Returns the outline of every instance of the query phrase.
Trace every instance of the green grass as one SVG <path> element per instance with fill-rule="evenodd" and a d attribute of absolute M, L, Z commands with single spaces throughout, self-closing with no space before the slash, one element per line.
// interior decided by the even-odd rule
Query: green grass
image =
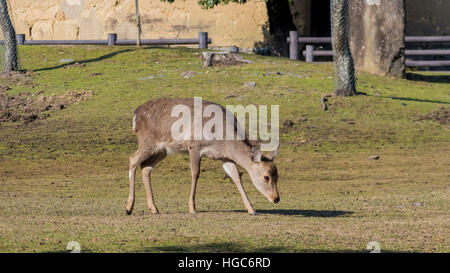
<path fill-rule="evenodd" d="M 28 123 L 0 123 L 0 252 L 64 252 L 68 241 L 78 241 L 85 252 L 153 252 L 180 251 L 209 252 L 213 251 L 274 252 L 364 251 L 369 241 L 379 241 L 382 251 L 405 252 L 450 252 L 449 126 L 431 121 L 417 121 L 419 116 L 450 105 L 450 85 L 447 77 L 437 78 L 433 73 L 422 73 L 423 79 L 403 80 L 378 77 L 362 73 L 358 75 L 358 90 L 368 94 L 363 96 L 330 99 L 329 111 L 322 111 L 320 97 L 333 91 L 333 69 L 331 64 L 311 64 L 278 58 L 244 55 L 256 63 L 249 65 L 208 68 L 201 68 L 198 50 L 186 49 L 115 47 L 81 47 L 22 46 L 20 50 L 23 69 L 31 70 L 33 85 L 10 84 L 9 94 L 44 91 L 43 95 L 59 95 L 69 91 L 93 90 L 95 94 L 89 100 L 51 114 L 49 118 Z M 247 215 L 237 189 L 225 177 L 219 161 L 203 160 L 197 195 L 197 216 L 189 215 L 187 203 L 190 186 L 189 160 L 186 155 L 174 155 L 162 162 L 151 175 L 156 203 L 162 215 L 151 215 L 146 206 L 144 189 L 138 171 L 135 209 L 133 215 L 125 217 L 125 204 L 128 193 L 128 157 L 137 148 L 137 141 L 131 129 L 132 112 L 138 106 L 152 98 L 167 97 L 198 97 L 223 104 L 280 104 L 280 124 L 289 119 L 295 122 L 294 127 L 281 133 L 281 145 L 278 157 L 280 204 L 270 204 L 251 184 L 247 174 L 243 175 L 244 185 L 255 208 L 260 214 L 255 217 Z M 64 58 L 87 63 L 85 67 L 64 68 L 58 61 Z M 195 76 L 185 80 L 180 74 L 187 71 L 196 71 Z M 258 84 L 252 90 L 243 86 L 249 80 Z M 307 122 L 297 123 L 298 117 L 307 117 Z M 367 159 L 374 154 L 381 155 L 379 160 Z M 282 75 L 262 74 L 280 71 Z M 153 74 L 153 79 L 139 80 Z M 237 96 L 226 99 L 231 93 Z"/>

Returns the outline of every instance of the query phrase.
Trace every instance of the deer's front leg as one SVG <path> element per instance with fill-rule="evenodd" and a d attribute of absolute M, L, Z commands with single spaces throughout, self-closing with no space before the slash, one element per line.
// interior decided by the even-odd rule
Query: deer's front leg
<path fill-rule="evenodd" d="M 243 200 L 245 206 L 248 211 L 248 213 L 252 215 L 256 215 L 256 213 L 251 204 L 246 194 L 242 185 L 239 173 L 235 163 L 233 162 L 223 162 L 223 167 L 225 171 L 235 183 L 238 189 Z"/>
<path fill-rule="evenodd" d="M 190 159 L 190 163 L 192 179 L 192 183 L 191 188 L 189 202 L 189 210 L 191 214 L 196 214 L 195 201 L 196 186 L 200 171 L 200 165 L 201 157 L 199 151 L 195 149 L 190 149 L 189 151 Z"/>

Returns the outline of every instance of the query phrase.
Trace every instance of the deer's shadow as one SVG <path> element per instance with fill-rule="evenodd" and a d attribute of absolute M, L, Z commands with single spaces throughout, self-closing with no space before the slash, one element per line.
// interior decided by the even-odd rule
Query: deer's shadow
<path fill-rule="evenodd" d="M 264 214 L 279 215 L 292 216 L 315 217 L 339 217 L 348 216 L 354 213 L 355 212 L 350 211 L 332 210 L 309 210 L 287 209 L 278 209 L 272 210 L 262 209 L 258 210 L 259 209 L 256 210 L 257 214 Z M 233 212 L 247 212 L 244 210 L 233 210 Z"/>

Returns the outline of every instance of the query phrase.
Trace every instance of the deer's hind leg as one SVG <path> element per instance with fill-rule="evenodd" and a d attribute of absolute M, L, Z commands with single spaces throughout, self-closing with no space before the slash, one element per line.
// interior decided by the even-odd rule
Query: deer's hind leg
<path fill-rule="evenodd" d="M 152 155 L 157 152 L 153 149 L 143 149 L 139 148 L 134 154 L 130 156 L 129 161 L 129 181 L 130 185 L 129 190 L 129 194 L 126 207 L 126 215 L 130 215 L 133 209 L 135 198 L 135 174 L 137 166 L 138 166 L 152 156 Z"/>
<path fill-rule="evenodd" d="M 151 172 L 154 167 L 157 163 L 161 161 L 165 158 L 167 154 L 164 152 L 160 152 L 151 156 L 145 161 L 141 163 L 142 175 L 143 182 L 145 187 L 147 203 L 148 207 L 154 215 L 155 214 L 159 214 L 159 212 L 154 202 L 154 201 L 151 184 Z"/>

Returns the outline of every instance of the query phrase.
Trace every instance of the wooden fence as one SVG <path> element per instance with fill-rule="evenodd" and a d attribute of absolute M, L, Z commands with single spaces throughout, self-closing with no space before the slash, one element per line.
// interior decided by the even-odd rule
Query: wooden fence
<path fill-rule="evenodd" d="M 25 40 L 25 34 L 16 34 L 17 43 L 20 45 L 107 45 L 111 46 L 118 45 L 136 45 L 136 40 L 127 40 L 123 39 L 119 40 L 117 38 L 117 34 L 113 33 L 109 33 L 106 40 Z M 207 48 L 212 41 L 208 36 L 208 32 L 199 32 L 198 38 L 182 39 L 141 39 L 141 45 L 179 45 L 198 44 L 198 48 Z"/>
<path fill-rule="evenodd" d="M 287 41 L 290 45 L 290 59 L 296 60 L 299 59 L 299 44 L 305 44 L 305 50 L 302 51 L 302 54 L 305 58 L 306 62 L 313 62 L 315 56 L 328 56 L 332 58 L 333 54 L 332 50 L 315 50 L 314 44 L 331 44 L 331 37 L 299 37 L 298 31 L 291 31 Z M 414 56 L 450 56 L 450 49 L 405 49 L 405 57 Z M 405 36 L 405 43 L 446 43 L 450 42 L 450 36 Z M 405 60 L 405 66 L 410 67 L 435 67 L 450 66 L 450 60 Z"/>

